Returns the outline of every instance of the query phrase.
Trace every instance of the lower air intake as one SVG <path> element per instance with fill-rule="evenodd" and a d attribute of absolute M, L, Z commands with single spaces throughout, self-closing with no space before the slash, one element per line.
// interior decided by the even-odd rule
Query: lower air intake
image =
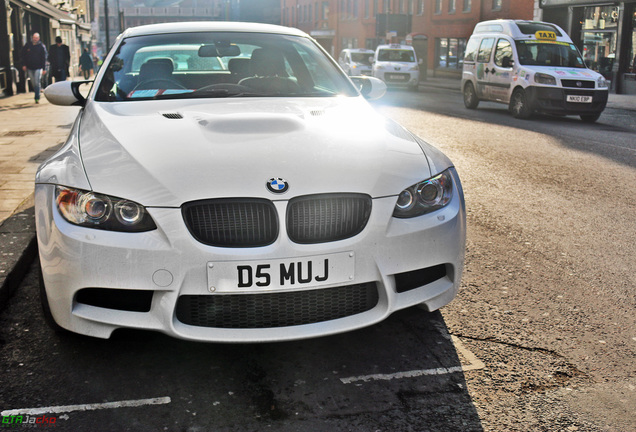
<path fill-rule="evenodd" d="M 258 328 L 270 328 L 294 326 L 329 321 L 365 312 L 374 308 L 378 302 L 378 291 L 375 283 L 361 284 L 315 290 L 279 293 L 219 295 L 189 295 L 179 296 L 176 314 L 178 321 L 188 325 L 205 327 L 241 329 Z"/>

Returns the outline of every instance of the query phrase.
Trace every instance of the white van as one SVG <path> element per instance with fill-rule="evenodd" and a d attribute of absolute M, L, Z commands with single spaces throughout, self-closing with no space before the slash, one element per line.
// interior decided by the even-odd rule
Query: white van
<path fill-rule="evenodd" d="M 348 76 L 359 76 L 364 75 L 369 77 L 372 73 L 372 61 L 375 53 L 373 50 L 363 49 L 343 49 L 339 56 L 338 63 Z"/>
<path fill-rule="evenodd" d="M 493 101 L 508 104 L 511 114 L 518 118 L 529 118 L 534 111 L 557 115 L 579 115 L 583 121 L 592 122 L 597 120 L 606 106 L 608 95 L 608 83 L 602 75 L 587 68 L 578 50 L 569 37 L 559 26 L 550 23 L 516 20 L 492 20 L 477 24 L 465 50 L 461 87 L 466 108 L 475 109 L 480 101 Z"/>
<path fill-rule="evenodd" d="M 388 45 L 379 45 L 374 53 L 373 70 L 373 76 L 382 80 L 389 86 L 400 86 L 407 87 L 413 90 L 417 89 L 419 82 L 419 69 L 417 57 L 414 48 L 409 45 L 392 44 Z"/>

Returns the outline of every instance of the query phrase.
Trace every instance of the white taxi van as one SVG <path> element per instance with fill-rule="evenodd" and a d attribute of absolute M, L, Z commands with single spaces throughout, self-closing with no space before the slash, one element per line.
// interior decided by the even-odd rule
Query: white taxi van
<path fill-rule="evenodd" d="M 419 82 L 419 69 L 417 57 L 414 48 L 409 45 L 392 44 L 388 45 L 379 45 L 376 49 L 373 64 L 373 76 L 380 79 L 390 86 L 396 86 L 407 87 L 413 90 L 417 89 Z"/>
<path fill-rule="evenodd" d="M 337 61 L 348 76 L 370 76 L 372 73 L 372 63 L 375 52 L 373 50 L 363 49 L 354 49 L 348 48 L 342 50 Z"/>
<path fill-rule="evenodd" d="M 587 67 L 577 48 L 567 34 L 558 25 L 542 22 L 515 20 L 494 20 L 478 23 L 466 47 L 461 85 L 465 106 L 470 109 L 476 108 L 480 101 L 492 101 L 508 104 L 510 111 L 515 118 L 528 118 L 535 112 L 559 115 L 578 115 L 584 122 L 594 122 L 599 118 L 606 105 L 608 97 L 608 83 L 603 76 Z"/>

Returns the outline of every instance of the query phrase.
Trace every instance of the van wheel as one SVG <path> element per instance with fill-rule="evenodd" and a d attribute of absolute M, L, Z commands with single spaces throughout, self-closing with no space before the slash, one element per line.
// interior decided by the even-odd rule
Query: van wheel
<path fill-rule="evenodd" d="M 580 116 L 581 120 L 584 122 L 589 123 L 593 123 L 597 121 L 600 117 L 601 114 L 599 113 L 600 114 L 581 115 Z"/>
<path fill-rule="evenodd" d="M 532 109 L 530 108 L 524 89 L 518 88 L 513 92 L 510 103 L 509 108 L 510 111 L 515 118 L 526 119 L 530 117 L 532 113 Z"/>
<path fill-rule="evenodd" d="M 463 95 L 465 107 L 469 109 L 474 109 L 478 107 L 479 101 L 472 83 L 468 82 L 464 88 Z"/>
<path fill-rule="evenodd" d="M 56 333 L 65 333 L 68 331 L 57 324 L 51 312 L 45 288 L 41 267 L 37 266 L 39 267 L 39 283 L 40 299 L 45 323 Z"/>

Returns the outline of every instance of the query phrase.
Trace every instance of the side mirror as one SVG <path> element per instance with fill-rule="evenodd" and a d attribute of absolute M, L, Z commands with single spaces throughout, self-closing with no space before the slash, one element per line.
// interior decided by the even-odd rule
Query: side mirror
<path fill-rule="evenodd" d="M 506 68 L 510 68 L 513 67 L 514 63 L 514 60 L 507 56 L 502 59 L 502 67 Z"/>
<path fill-rule="evenodd" d="M 385 83 L 381 80 L 377 78 L 365 76 L 355 76 L 350 78 L 356 86 L 361 95 L 368 100 L 375 100 L 380 98 L 387 92 L 387 87 Z"/>
<path fill-rule="evenodd" d="M 84 84 L 92 84 L 94 81 L 60 81 L 46 87 L 43 92 L 47 100 L 54 105 L 69 106 L 84 106 L 86 102 L 85 97 L 79 92 L 79 87 Z"/>

